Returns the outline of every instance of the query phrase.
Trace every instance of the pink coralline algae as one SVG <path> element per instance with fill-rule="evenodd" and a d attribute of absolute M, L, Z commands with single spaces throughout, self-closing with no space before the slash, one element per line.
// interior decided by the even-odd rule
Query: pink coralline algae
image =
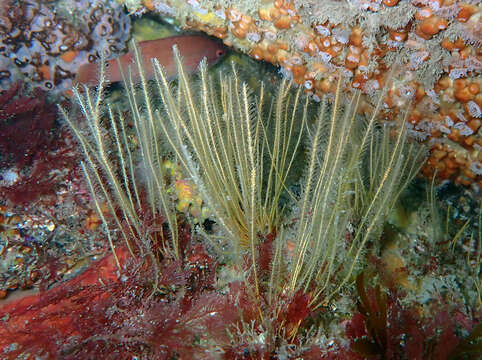
<path fill-rule="evenodd" d="M 70 89 L 76 70 L 83 64 L 96 61 L 100 56 L 110 59 L 121 53 L 130 35 L 130 19 L 121 6 L 115 2 L 103 0 L 78 0 L 68 1 L 64 7 L 57 3 L 54 8 L 53 2 L 49 0 L 7 0 L 0 8 L 0 89 L 6 89 L 14 82 L 21 79 L 32 82 L 36 85 L 60 94 Z"/>

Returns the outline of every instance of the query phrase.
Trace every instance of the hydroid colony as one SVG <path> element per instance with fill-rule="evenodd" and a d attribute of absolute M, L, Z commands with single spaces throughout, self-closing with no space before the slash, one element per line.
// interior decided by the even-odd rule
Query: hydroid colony
<path fill-rule="evenodd" d="M 282 331 L 273 327 L 282 308 L 281 301 L 303 294 L 312 310 L 335 297 L 353 280 L 353 273 L 361 267 L 366 245 L 380 236 L 382 227 L 399 194 L 417 172 L 422 163 L 423 149 L 407 143 L 403 117 L 391 126 L 377 124 L 376 117 L 380 102 L 369 119 L 363 120 L 357 117 L 358 94 L 346 102 L 338 89 L 331 105 L 325 98 L 315 114 L 301 89 L 294 90 L 287 81 L 282 81 L 275 97 L 267 96 L 262 85 L 256 94 L 242 80 L 234 67 L 230 73 L 211 77 L 205 63 L 200 64 L 200 76 L 192 81 L 185 73 L 180 55 L 176 52 L 179 79 L 176 84 L 170 83 L 161 65 L 154 58 L 155 78 L 151 85 L 143 75 L 139 86 L 127 75 L 124 79 L 131 117 L 139 147 L 136 151 L 129 142 L 123 113 L 104 99 L 102 80 L 95 94 L 85 87 L 83 95 L 76 90 L 75 96 L 88 125 L 84 131 L 63 108 L 62 113 L 76 135 L 85 155 L 83 169 L 112 248 L 115 254 L 116 234 L 120 234 L 136 256 L 150 256 L 154 265 L 161 258 L 182 259 L 178 219 L 162 162 L 171 155 L 195 185 L 215 222 L 214 230 L 207 232 L 201 227 L 192 227 L 192 235 L 209 243 L 215 256 L 242 277 L 255 306 L 259 322 L 266 331 L 265 341 L 272 344 Z M 146 230 L 145 214 L 151 219 L 162 217 L 168 227 L 169 242 L 164 242 L 161 250 L 152 245 L 161 238 Z M 306 150 L 306 168 L 299 184 L 290 183 L 299 151 Z M 295 338 L 298 326 L 286 330 L 291 338 Z M 138 72 L 143 74 L 139 53 L 136 49 Z M 141 178 L 138 172 L 140 166 L 148 175 Z M 110 135 L 105 137 L 106 127 L 110 127 Z M 106 204 L 109 214 L 101 210 Z M 270 252 L 263 251 L 269 245 Z"/>

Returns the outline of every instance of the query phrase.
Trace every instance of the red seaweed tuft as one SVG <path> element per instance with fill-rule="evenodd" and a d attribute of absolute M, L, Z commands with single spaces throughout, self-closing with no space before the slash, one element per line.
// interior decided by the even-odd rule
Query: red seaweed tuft
<path fill-rule="evenodd" d="M 120 275 L 111 253 L 101 260 L 94 263 L 84 273 L 69 281 L 0 309 L 0 316 L 4 319 L 0 332 L 0 350 L 10 358 L 27 353 L 54 358 L 72 359 L 102 357 L 106 359 L 128 358 L 136 354 L 144 358 L 162 359 L 177 358 L 188 358 L 197 352 L 202 355 L 203 343 L 214 337 L 218 343 L 227 343 L 226 325 L 234 323 L 237 317 L 234 305 L 227 298 L 204 286 L 207 280 L 203 279 L 200 284 L 192 285 L 194 271 L 196 281 L 200 280 L 198 262 L 188 264 L 183 271 L 178 264 L 167 259 L 160 264 L 160 277 L 157 290 L 153 288 L 155 281 L 151 266 L 144 266 L 142 259 L 130 257 L 126 246 L 115 249 L 123 268 Z M 207 272 L 215 272 L 215 264 L 202 262 Z M 202 255 L 205 250 L 195 246 Z"/>
<path fill-rule="evenodd" d="M 57 109 L 55 105 L 47 102 L 45 92 L 36 88 L 31 96 L 22 96 L 23 86 L 17 83 L 7 90 L 0 93 L 0 168 L 7 170 L 13 175 L 11 179 L 5 179 L 5 170 L 0 177 L 0 194 L 4 199 L 8 199 L 12 205 L 25 205 L 37 199 L 40 195 L 55 194 L 63 169 L 68 168 L 69 172 L 76 171 L 72 168 L 73 160 L 77 154 L 73 149 L 69 140 L 70 136 L 61 128 L 56 128 Z"/>
<path fill-rule="evenodd" d="M 393 288 L 388 294 L 384 294 L 378 285 L 374 288 L 365 288 L 363 272 L 357 278 L 357 286 L 359 297 L 359 310 L 346 325 L 346 335 L 350 342 L 350 349 L 345 349 L 347 355 L 352 352 L 365 358 L 394 360 L 406 358 L 411 359 L 455 359 L 464 358 L 471 359 L 470 354 L 480 350 L 481 327 L 475 325 L 476 321 L 471 319 L 460 311 L 440 301 L 434 301 L 424 313 L 420 312 L 420 304 L 401 302 L 401 296 Z"/>
<path fill-rule="evenodd" d="M 57 114 L 57 110 L 54 104 L 47 103 L 45 93 L 39 89 L 34 89 L 32 96 L 24 96 L 20 95 L 23 89 L 22 84 L 16 83 L 7 90 L 0 93 L 0 155 L 0 167 L 10 166 L 14 164 L 20 168 L 31 163 L 38 156 L 37 152 L 50 150 L 54 140 L 54 136 L 52 131 Z"/>

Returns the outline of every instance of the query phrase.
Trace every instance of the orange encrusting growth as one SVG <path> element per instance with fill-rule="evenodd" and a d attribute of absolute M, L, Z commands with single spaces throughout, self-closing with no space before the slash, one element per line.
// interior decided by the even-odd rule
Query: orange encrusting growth
<path fill-rule="evenodd" d="M 70 50 L 59 56 L 66 62 L 72 62 L 79 53 L 78 51 L 74 50 Z"/>
<path fill-rule="evenodd" d="M 431 145 L 431 159 L 424 168 L 423 173 L 430 177 L 437 171 L 439 177 L 467 185 L 476 184 L 482 188 L 482 138 L 480 134 L 480 120 L 482 105 L 480 66 L 482 51 L 476 38 L 480 31 L 481 5 L 457 0 L 413 0 L 401 2 L 397 0 L 361 1 L 359 9 L 350 10 L 373 15 L 378 13 L 386 24 L 391 12 L 399 8 L 404 20 L 397 26 L 380 25 L 375 40 L 361 19 L 348 24 L 339 21 L 340 14 L 331 21 L 330 13 L 323 15 L 323 1 L 311 3 L 320 7 L 323 21 L 314 15 L 314 9 L 299 9 L 292 0 L 264 0 L 255 11 L 243 11 L 243 0 L 239 6 L 219 4 L 204 8 L 198 0 L 150 0 L 145 3 L 164 4 L 172 8 L 182 5 L 186 12 L 176 16 L 187 28 L 204 31 L 223 40 L 225 44 L 236 47 L 256 59 L 279 65 L 284 73 L 316 99 L 334 91 L 336 80 L 341 75 L 351 80 L 344 85 L 347 93 L 359 88 L 365 95 L 359 108 L 368 113 L 373 109 L 375 93 L 383 88 L 391 64 L 384 59 L 395 59 L 398 53 L 403 52 L 403 65 L 395 73 L 395 81 L 390 87 L 384 102 L 381 117 L 395 119 L 398 113 L 410 107 L 410 131 L 413 136 Z M 441 147 L 445 153 L 443 157 L 439 151 Z M 152 5 L 147 8 L 152 11 Z"/>
<path fill-rule="evenodd" d="M 43 80 L 50 80 L 51 78 L 50 67 L 47 65 L 42 65 L 38 70 Z"/>

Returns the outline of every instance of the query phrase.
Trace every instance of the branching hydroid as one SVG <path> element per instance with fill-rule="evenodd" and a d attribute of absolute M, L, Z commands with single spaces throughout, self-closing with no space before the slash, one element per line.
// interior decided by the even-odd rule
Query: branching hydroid
<path fill-rule="evenodd" d="M 81 164 L 97 210 L 118 265 L 120 267 L 116 254 L 113 233 L 120 233 L 132 254 L 134 254 L 133 242 L 137 242 L 137 253 L 146 253 L 152 260 L 152 264 L 156 264 L 156 256 L 151 250 L 151 245 L 159 241 L 158 236 L 164 237 L 163 231 L 154 231 L 148 228 L 147 219 L 142 219 L 139 214 L 145 214 L 144 210 L 147 206 L 150 221 L 154 222 L 161 217 L 166 220 L 169 228 L 170 245 L 163 241 L 164 250 L 179 260 L 178 228 L 174 205 L 168 193 L 168 187 L 165 181 L 165 173 L 162 163 L 162 157 L 158 145 L 158 130 L 148 113 L 152 113 L 149 97 L 144 96 L 142 105 L 149 111 L 141 112 L 135 87 L 131 78 L 124 80 L 132 86 L 128 96 L 131 111 L 130 116 L 133 120 L 140 150 L 143 168 L 147 171 L 146 182 L 136 174 L 136 169 L 139 165 L 130 147 L 124 117 L 121 111 L 110 104 L 104 104 L 104 68 L 101 64 L 100 81 L 95 92 L 85 86 L 82 90 L 74 89 L 74 96 L 86 121 L 88 131 L 83 131 L 66 110 L 60 107 L 62 114 L 76 136 L 84 153 L 85 161 Z M 139 71 L 141 80 L 141 89 L 147 94 L 147 83 L 143 71 Z M 109 217 L 113 219 L 114 225 L 107 219 L 103 210 L 105 204 L 107 206 Z M 108 135 L 105 127 L 110 127 L 112 133 Z M 153 272 L 157 282 L 158 272 Z"/>
<path fill-rule="evenodd" d="M 86 157 L 84 170 L 100 212 L 100 201 L 106 202 L 125 240 L 132 238 L 120 224 L 125 220 L 136 233 L 142 233 L 141 221 L 135 211 L 141 206 L 140 188 L 145 186 L 152 215 L 163 214 L 171 231 L 171 247 L 179 258 L 176 214 L 166 190 L 162 162 L 167 153 L 159 145 L 164 142 L 197 188 L 218 227 L 217 236 L 203 234 L 216 250 L 246 274 L 245 283 L 257 300 L 261 320 L 269 317 L 267 324 L 277 323 L 272 319 L 281 312 L 280 297 L 306 298 L 299 294 L 309 294 L 310 306 L 316 307 L 334 296 L 349 282 L 364 253 L 367 242 L 377 239 L 388 214 L 400 193 L 417 172 L 424 154 L 420 148 L 407 143 L 403 117 L 392 127 L 377 122 L 379 104 L 367 121 L 357 115 L 359 93 L 348 101 L 342 97 L 341 80 L 332 105 L 324 99 L 316 116 L 312 116 L 308 99 L 300 89 L 292 89 L 288 80 L 281 81 L 276 96 L 268 97 L 262 85 L 256 95 L 242 79 L 235 68 L 214 78 L 208 72 L 206 62 L 201 63 L 199 77 L 193 80 L 185 73 L 179 53 L 174 51 L 178 68 L 178 84 L 171 83 L 161 65 L 154 59 L 155 77 L 152 88 L 147 84 L 137 48 L 135 50 L 138 70 L 141 75 L 140 92 L 128 74 L 124 79 L 131 116 L 134 122 L 140 149 L 140 160 L 149 172 L 145 184 L 140 182 L 135 173 L 135 157 L 130 151 L 122 114 L 109 105 L 102 106 L 102 82 L 95 98 L 85 89 L 84 97 L 76 91 L 76 98 L 88 123 L 90 135 L 86 136 L 63 110 L 64 115 L 78 138 Z M 297 196 L 288 183 L 304 138 L 306 151 L 307 167 L 300 184 L 301 192 Z M 269 274 L 262 274 L 259 266 L 261 253 L 259 249 L 268 234 L 275 238 L 269 260 L 271 265 Z M 104 108 L 112 129 L 113 144 L 107 150 L 100 123 L 104 112 L 99 108 Z M 281 198 L 287 199 L 293 210 L 284 213 Z M 109 150 L 116 155 L 117 168 L 108 154 Z M 290 330 L 292 336 L 297 332 L 298 324 Z M 108 221 L 102 217 L 105 227 L 109 227 Z"/>

